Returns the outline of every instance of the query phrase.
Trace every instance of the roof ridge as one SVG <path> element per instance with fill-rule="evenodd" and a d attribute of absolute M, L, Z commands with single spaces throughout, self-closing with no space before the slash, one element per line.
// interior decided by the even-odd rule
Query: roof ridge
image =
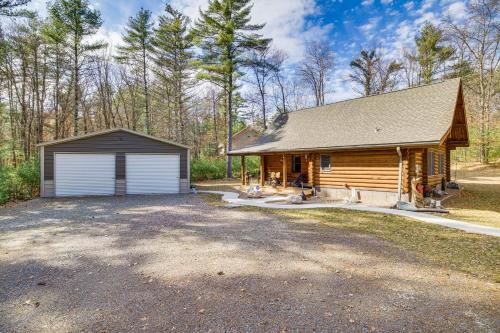
<path fill-rule="evenodd" d="M 162 142 L 183 148 L 190 149 L 190 147 L 179 143 L 158 137 L 153 136 L 148 134 L 122 127 L 113 127 L 115 128 L 106 129 L 94 132 L 86 133 L 71 137 L 54 140 L 39 143 L 36 145 L 37 147 L 53 145 L 68 142 L 89 138 L 102 135 L 113 133 L 118 131 L 122 131 L 154 140 Z"/>
<path fill-rule="evenodd" d="M 304 111 L 309 111 L 313 109 L 320 108 L 326 106 L 337 104 L 345 102 L 357 100 L 367 98 L 378 97 L 384 95 L 402 92 L 412 89 L 425 87 L 438 84 L 442 84 L 446 82 L 461 80 L 461 77 L 457 77 L 459 78 L 446 79 L 426 84 L 421 84 L 414 86 L 412 86 L 397 90 L 385 92 L 378 94 L 374 94 L 366 96 L 361 96 L 337 101 L 318 106 L 313 106 L 300 109 L 289 112 L 292 113 Z"/>

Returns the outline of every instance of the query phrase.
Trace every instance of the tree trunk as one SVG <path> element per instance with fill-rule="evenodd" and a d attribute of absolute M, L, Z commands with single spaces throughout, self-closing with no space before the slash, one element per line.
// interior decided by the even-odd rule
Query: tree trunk
<path fill-rule="evenodd" d="M 60 128 L 59 105 L 59 98 L 60 72 L 60 55 L 59 46 L 56 46 L 56 57 L 55 90 L 55 99 L 54 103 L 55 119 L 55 139 L 59 139 Z"/>
<path fill-rule="evenodd" d="M 218 145 L 217 124 L 217 108 L 215 95 L 215 91 L 213 90 L 211 91 L 212 99 L 212 106 L 213 116 L 214 136 L 214 155 L 217 156 L 218 152 Z"/>
<path fill-rule="evenodd" d="M 74 136 L 78 136 L 78 121 L 79 116 L 78 112 L 79 102 L 79 79 L 78 56 L 78 47 L 76 38 L 75 36 L 73 48 L 74 56 L 74 74 L 75 78 L 74 87 L 74 109 L 73 113 L 74 133 L 73 131 Z"/>
<path fill-rule="evenodd" d="M 147 79 L 147 75 L 146 54 L 146 48 L 147 47 L 143 46 L 143 60 L 143 83 L 144 87 L 145 105 L 145 126 L 146 132 L 147 134 L 151 134 L 150 122 L 149 103 L 148 86 Z"/>
<path fill-rule="evenodd" d="M 227 109 L 228 107 L 227 114 L 227 149 L 226 154 L 232 150 L 232 103 L 233 81 L 233 75 L 232 66 L 230 67 L 228 78 L 228 100 Z M 227 154 L 227 178 L 232 178 L 232 156 Z"/>

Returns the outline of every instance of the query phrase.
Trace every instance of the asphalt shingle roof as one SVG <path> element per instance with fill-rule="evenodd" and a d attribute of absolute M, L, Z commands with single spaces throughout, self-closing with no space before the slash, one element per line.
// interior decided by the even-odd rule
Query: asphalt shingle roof
<path fill-rule="evenodd" d="M 452 79 L 437 83 L 371 96 L 353 99 L 287 113 L 282 118 L 277 120 L 274 128 L 259 138 L 252 144 L 243 148 L 231 151 L 230 154 L 242 154 L 336 148 L 407 145 L 423 143 L 436 143 L 440 141 L 452 124 L 453 116 L 460 87 L 460 79 Z"/>

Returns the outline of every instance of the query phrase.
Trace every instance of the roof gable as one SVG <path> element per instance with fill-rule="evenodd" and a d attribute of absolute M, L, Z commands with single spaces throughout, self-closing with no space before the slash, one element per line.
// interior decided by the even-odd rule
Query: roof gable
<path fill-rule="evenodd" d="M 118 132 L 125 132 L 134 135 L 150 139 L 156 141 L 168 144 L 182 148 L 189 149 L 189 146 L 184 145 L 174 142 L 149 135 L 124 128 L 116 128 L 90 133 L 74 137 L 56 140 L 41 143 L 36 146 L 50 146 L 68 142 L 71 142 L 81 140 L 108 134 Z"/>
<path fill-rule="evenodd" d="M 262 136 L 254 143 L 244 148 L 229 152 L 233 154 L 243 154 L 247 153 L 320 149 L 332 149 L 354 147 L 409 145 L 420 144 L 438 144 L 451 126 L 460 89 L 460 79 L 453 79 L 441 82 L 378 95 L 353 99 L 288 113 L 277 119 L 277 123 L 274 129 Z"/>

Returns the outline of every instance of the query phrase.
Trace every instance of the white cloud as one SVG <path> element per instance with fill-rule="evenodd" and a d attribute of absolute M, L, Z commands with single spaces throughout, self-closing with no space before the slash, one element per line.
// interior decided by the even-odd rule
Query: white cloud
<path fill-rule="evenodd" d="M 381 3 L 385 5 L 389 5 L 393 3 L 393 0 L 381 0 Z"/>
<path fill-rule="evenodd" d="M 372 39 L 375 37 L 377 30 L 378 25 L 382 18 L 383 17 L 371 17 L 366 24 L 363 25 L 359 27 L 360 31 L 364 34 L 367 39 Z"/>
<path fill-rule="evenodd" d="M 292 61 L 300 58 L 303 54 L 305 46 L 305 42 L 309 39 L 317 40 L 326 37 L 333 28 L 333 25 L 329 24 L 324 25 L 320 23 L 312 25 L 307 23 L 307 16 L 315 14 L 318 10 L 314 0 L 275 0 L 271 1 L 263 0 L 255 0 L 251 15 L 252 17 L 252 23 L 267 23 L 261 32 L 266 37 L 273 38 L 273 45 L 287 52 Z M 207 6 L 207 0 L 173 0 L 172 4 L 183 11 L 184 14 L 189 16 L 194 20 L 199 17 L 199 9 L 205 10 Z"/>
<path fill-rule="evenodd" d="M 374 2 L 374 0 L 364 0 L 362 3 L 363 6 L 369 6 L 373 4 Z"/>
<path fill-rule="evenodd" d="M 414 6 L 415 5 L 413 1 L 410 1 L 406 3 L 405 2 L 404 6 L 407 11 L 409 11 L 413 10 Z"/>
<path fill-rule="evenodd" d="M 433 12 L 426 12 L 416 19 L 415 18 L 414 24 L 415 22 L 415 27 L 417 28 L 427 22 L 437 25 L 440 23 L 440 18 L 436 16 L 437 15 Z"/>
<path fill-rule="evenodd" d="M 432 7 L 435 1 L 436 0 L 424 0 L 422 3 L 421 8 L 418 10 L 423 13 L 424 12 Z"/>
<path fill-rule="evenodd" d="M 457 21 L 463 20 L 466 16 L 466 7 L 464 3 L 460 1 L 458 1 L 453 3 L 448 6 L 445 12 L 445 15 L 449 16 L 452 20 Z"/>
<path fill-rule="evenodd" d="M 39 16 L 44 17 L 47 15 L 47 5 L 48 1 L 46 0 L 33 0 L 24 8 L 26 8 L 37 13 Z"/>

